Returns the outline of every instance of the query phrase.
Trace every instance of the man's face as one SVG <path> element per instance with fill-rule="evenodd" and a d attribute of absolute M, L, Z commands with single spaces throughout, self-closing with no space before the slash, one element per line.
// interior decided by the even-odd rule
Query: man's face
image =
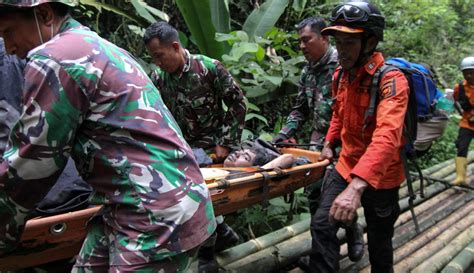
<path fill-rule="evenodd" d="M 29 17 L 19 13 L 9 13 L 0 17 L 0 36 L 4 38 L 5 47 L 8 54 L 14 54 L 21 58 L 26 58 L 28 52 L 41 44 L 34 17 Z"/>
<path fill-rule="evenodd" d="M 244 150 L 239 150 L 235 151 L 228 156 L 224 162 L 224 166 L 227 167 L 248 167 L 253 166 L 255 161 L 256 155 L 256 153 L 250 149 L 242 149 Z"/>
<path fill-rule="evenodd" d="M 468 83 L 470 85 L 474 85 L 474 69 L 466 69 L 462 71 L 463 73 L 463 75 L 465 79 Z"/>
<path fill-rule="evenodd" d="M 158 38 L 154 38 L 145 45 L 149 53 L 152 58 L 154 64 L 156 64 L 159 68 L 168 73 L 174 73 L 180 68 L 181 64 L 180 48 L 179 43 L 175 42 L 171 44 L 162 44 Z"/>
<path fill-rule="evenodd" d="M 306 59 L 311 62 L 315 62 L 319 60 L 326 52 L 328 45 L 328 40 L 327 36 L 322 36 L 312 31 L 311 26 L 307 25 L 299 31 L 299 46 L 303 53 Z"/>
<path fill-rule="evenodd" d="M 352 69 L 355 65 L 359 57 L 360 52 L 361 48 L 361 34 L 357 34 L 340 32 L 336 32 L 334 36 L 335 38 L 336 47 L 338 52 L 340 65 L 341 65 L 343 69 L 348 70 Z"/>

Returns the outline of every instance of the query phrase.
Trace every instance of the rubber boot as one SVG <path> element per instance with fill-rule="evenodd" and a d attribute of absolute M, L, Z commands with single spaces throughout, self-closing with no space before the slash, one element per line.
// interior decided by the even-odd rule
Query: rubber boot
<path fill-rule="evenodd" d="M 456 178 L 453 183 L 453 185 L 467 185 L 466 176 L 467 162 L 467 158 L 465 157 L 457 157 L 455 158 L 456 172 Z"/>
<path fill-rule="evenodd" d="M 346 231 L 346 238 L 348 249 L 348 256 L 351 261 L 355 262 L 360 261 L 364 254 L 364 248 L 363 229 L 361 225 L 356 222 L 355 223 L 345 229 Z"/>
<path fill-rule="evenodd" d="M 216 229 L 217 237 L 217 238 L 215 246 L 215 252 L 219 252 L 229 247 L 234 245 L 239 241 L 239 237 L 237 233 L 229 226 L 225 223 L 223 222 L 219 224 L 218 224 Z"/>
<path fill-rule="evenodd" d="M 215 232 L 200 248 L 198 251 L 198 273 L 219 273 L 219 265 L 216 259 L 215 252 L 216 254 L 215 247 L 216 239 L 217 235 Z"/>

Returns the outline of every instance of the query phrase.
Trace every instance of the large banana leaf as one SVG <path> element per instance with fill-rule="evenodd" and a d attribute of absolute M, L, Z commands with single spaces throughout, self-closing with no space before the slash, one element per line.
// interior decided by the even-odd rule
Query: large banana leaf
<path fill-rule="evenodd" d="M 263 37 L 275 24 L 283 13 L 285 9 L 289 3 L 289 0 L 267 0 L 266 2 L 252 12 L 245 22 L 243 26 L 243 30 L 246 31 L 250 38 L 250 39 L 254 40 L 254 37 L 257 36 Z"/>
<path fill-rule="evenodd" d="M 216 30 L 212 21 L 209 0 L 176 0 L 176 3 L 183 16 L 187 26 L 189 29 L 201 53 L 214 58 L 220 59 L 223 53 L 225 53 L 224 45 L 222 43 L 215 40 L 215 36 Z"/>
<path fill-rule="evenodd" d="M 230 24 L 230 20 L 229 5 L 228 0 L 210 0 L 210 8 L 212 21 L 214 25 L 217 32 L 222 33 L 228 33 L 231 31 Z"/>
<path fill-rule="evenodd" d="M 147 20 L 140 15 L 141 16 L 138 16 L 134 14 L 129 14 L 131 13 L 127 10 L 122 9 L 112 4 L 103 3 L 96 0 L 80 0 L 79 2 L 82 4 L 95 7 L 96 8 L 100 11 L 103 9 L 113 12 L 126 18 L 134 22 L 143 27 L 149 26 Z"/>

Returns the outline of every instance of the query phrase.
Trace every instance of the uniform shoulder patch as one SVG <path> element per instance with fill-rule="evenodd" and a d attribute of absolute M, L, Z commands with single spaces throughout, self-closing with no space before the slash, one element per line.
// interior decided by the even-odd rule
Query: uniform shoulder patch
<path fill-rule="evenodd" d="M 380 99 L 384 99 L 389 98 L 393 96 L 395 96 L 396 92 L 395 83 L 395 79 L 390 79 L 392 80 L 386 81 L 384 82 L 381 87 L 380 92 Z"/>

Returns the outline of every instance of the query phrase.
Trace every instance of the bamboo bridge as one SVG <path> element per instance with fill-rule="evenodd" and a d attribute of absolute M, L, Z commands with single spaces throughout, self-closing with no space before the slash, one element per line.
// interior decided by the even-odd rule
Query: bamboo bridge
<path fill-rule="evenodd" d="M 398 273 L 407 272 L 419 273 L 440 272 L 444 273 L 467 272 L 474 272 L 474 191 L 458 187 L 447 186 L 443 181 L 453 181 L 455 177 L 455 167 L 452 159 L 424 170 L 425 181 L 424 198 L 417 197 L 414 202 L 420 233 L 416 232 L 408 204 L 408 190 L 405 184 L 401 186 L 399 202 L 402 212 L 396 224 L 395 234 L 393 239 L 394 253 L 394 271 Z M 302 221 L 223 251 L 218 256 L 219 263 L 222 267 L 221 272 L 258 273 L 275 272 L 302 273 L 302 270 L 294 266 L 298 257 L 309 254 L 311 247 L 311 239 L 309 231 L 309 218 Z M 356 263 L 351 262 L 347 256 L 347 247 L 345 242 L 341 248 L 340 272 L 347 273 L 357 272 L 370 273 L 370 267 L 367 250 L 362 260 Z M 474 153 L 470 153 L 467 175 L 470 186 L 474 186 Z M 366 226 L 362 208 L 358 212 L 360 225 Z M 346 241 L 344 231 L 340 229 L 338 235 L 342 242 Z M 415 190 L 419 189 L 420 185 L 419 181 L 415 181 L 414 186 Z M 197 272 L 195 263 L 190 271 Z M 368 242 L 365 234 L 365 242 Z"/>

